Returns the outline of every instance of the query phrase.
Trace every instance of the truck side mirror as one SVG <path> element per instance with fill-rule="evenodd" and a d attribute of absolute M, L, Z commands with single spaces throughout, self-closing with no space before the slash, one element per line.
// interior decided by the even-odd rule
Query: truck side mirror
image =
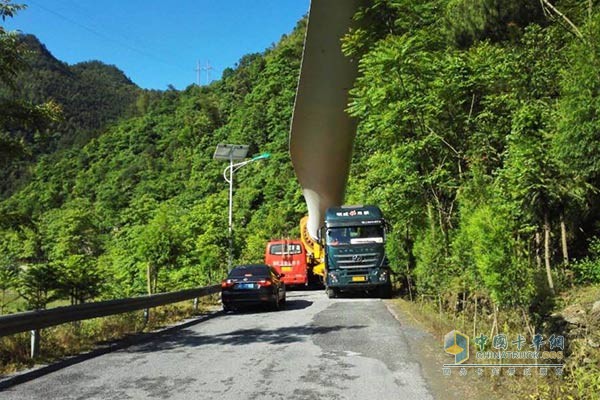
<path fill-rule="evenodd" d="M 323 238 L 324 234 L 324 230 L 325 228 L 323 225 L 322 228 L 321 226 L 317 232 L 317 239 L 319 243 L 322 243 Z"/>

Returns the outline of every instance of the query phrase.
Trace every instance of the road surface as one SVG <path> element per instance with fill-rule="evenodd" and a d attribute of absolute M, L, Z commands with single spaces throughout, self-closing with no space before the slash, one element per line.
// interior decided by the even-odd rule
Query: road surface
<path fill-rule="evenodd" d="M 254 311 L 222 315 L 130 347 L 84 361 L 0 392 L 0 399 L 12 400 L 41 399 L 246 399 L 376 399 L 381 400 L 404 399 L 434 399 L 430 387 L 426 382 L 419 363 L 414 359 L 402 325 L 395 319 L 382 300 L 362 298 L 329 299 L 320 291 L 288 292 L 288 307 L 280 312 Z"/>

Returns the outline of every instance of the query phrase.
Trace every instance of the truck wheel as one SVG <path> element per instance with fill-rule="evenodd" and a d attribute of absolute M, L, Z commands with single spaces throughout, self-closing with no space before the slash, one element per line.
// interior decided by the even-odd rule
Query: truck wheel
<path fill-rule="evenodd" d="M 327 294 L 328 298 L 337 298 L 338 296 L 338 290 L 333 288 L 327 288 Z"/>
<path fill-rule="evenodd" d="M 227 312 L 232 311 L 232 309 L 231 305 L 224 303 L 223 304 L 223 311 Z"/>
<path fill-rule="evenodd" d="M 381 286 L 378 291 L 379 291 L 379 297 L 383 299 L 390 299 L 392 296 L 392 289 L 391 284 L 388 284 Z"/>

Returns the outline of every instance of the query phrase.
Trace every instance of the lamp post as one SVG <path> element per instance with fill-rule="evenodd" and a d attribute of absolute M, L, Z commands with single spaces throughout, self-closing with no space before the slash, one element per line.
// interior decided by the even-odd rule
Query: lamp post
<path fill-rule="evenodd" d="M 243 161 L 239 160 L 245 160 L 248 150 L 249 145 L 218 144 L 216 148 L 213 158 L 217 160 L 224 160 L 229 161 L 229 165 L 224 169 L 223 174 L 225 181 L 229 183 L 229 214 L 228 223 L 229 245 L 229 250 L 228 269 L 231 270 L 233 266 L 233 182 L 234 172 L 238 170 L 249 163 L 270 157 L 270 153 L 264 153 L 251 159 Z M 240 162 L 234 164 L 234 161 L 240 161 Z"/>

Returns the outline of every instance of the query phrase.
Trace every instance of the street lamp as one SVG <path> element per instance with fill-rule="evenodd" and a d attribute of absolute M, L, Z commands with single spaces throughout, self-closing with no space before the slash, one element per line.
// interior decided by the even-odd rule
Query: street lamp
<path fill-rule="evenodd" d="M 228 224 L 229 238 L 229 258 L 228 262 L 229 270 L 233 268 L 233 199 L 233 173 L 249 163 L 270 157 L 270 153 L 264 153 L 251 159 L 239 162 L 234 164 L 234 161 L 244 160 L 246 158 L 249 145 L 218 144 L 216 148 L 213 158 L 217 160 L 225 160 L 229 161 L 229 166 L 224 169 L 223 174 L 225 181 L 229 183 L 229 220 Z"/>

